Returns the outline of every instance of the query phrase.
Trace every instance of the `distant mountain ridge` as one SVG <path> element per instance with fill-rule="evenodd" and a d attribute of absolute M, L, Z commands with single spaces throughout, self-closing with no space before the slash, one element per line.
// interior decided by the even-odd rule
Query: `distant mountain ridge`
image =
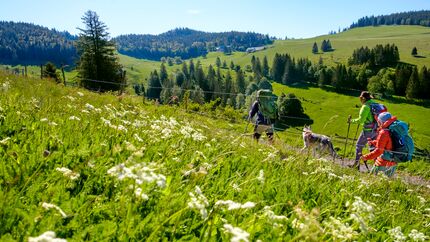
<path fill-rule="evenodd" d="M 221 50 L 225 52 L 238 51 L 245 51 L 247 48 L 271 44 L 273 43 L 273 39 L 266 35 L 250 32 L 241 32 L 235 31 L 216 33 L 206 32 L 194 30 L 187 28 L 177 28 L 158 35 L 148 35 L 150 34 L 140 35 L 132 34 L 119 36 L 114 38 L 118 45 L 118 51 L 123 54 L 138 58 L 141 58 L 159 61 L 163 57 L 180 57 L 184 59 L 192 58 L 205 55 L 210 51 Z"/>
<path fill-rule="evenodd" d="M 22 64 L 37 65 L 44 64 L 49 61 L 53 62 L 57 65 L 66 64 L 74 64 L 77 57 L 77 54 L 74 42 L 77 38 L 66 31 L 62 32 L 37 25 L 29 23 L 0 21 L 0 63 L 5 64 Z"/>

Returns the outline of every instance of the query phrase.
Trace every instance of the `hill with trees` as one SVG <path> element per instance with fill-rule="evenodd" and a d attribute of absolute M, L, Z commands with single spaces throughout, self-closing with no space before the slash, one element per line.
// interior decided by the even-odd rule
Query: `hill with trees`
<path fill-rule="evenodd" d="M 157 35 L 151 35 L 147 34 L 143 35 L 132 34 L 119 36 L 113 39 L 117 42 L 119 53 L 142 59 L 156 60 L 158 61 L 163 57 L 180 57 L 186 59 L 204 56 L 211 51 L 221 51 L 225 53 L 229 53 L 233 51 L 246 51 L 247 48 L 266 45 L 273 43 L 273 39 L 266 35 L 249 32 L 239 32 L 235 31 L 218 33 L 213 33 L 193 30 L 188 28 L 179 28 Z"/>
<path fill-rule="evenodd" d="M 390 25 L 419 25 L 423 26 L 430 27 L 430 10 L 422 10 L 420 11 L 413 11 L 397 13 L 386 15 L 372 16 L 368 16 L 360 18 L 357 22 L 351 24 L 350 28 L 353 28 L 369 26 Z"/>
<path fill-rule="evenodd" d="M 44 64 L 49 61 L 57 65 L 66 64 L 74 64 L 77 57 L 76 47 L 74 45 L 74 41 L 78 38 L 65 31 L 61 32 L 56 30 L 29 23 L 13 22 L 0 21 L 0 64 L 18 64 L 37 65 Z"/>

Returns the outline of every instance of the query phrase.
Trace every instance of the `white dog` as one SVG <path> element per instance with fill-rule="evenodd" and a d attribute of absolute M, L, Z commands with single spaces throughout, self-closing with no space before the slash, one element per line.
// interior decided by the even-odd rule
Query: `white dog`
<path fill-rule="evenodd" d="M 310 127 L 311 126 L 304 126 L 302 135 L 303 137 L 304 146 L 302 150 L 313 148 L 313 154 L 315 157 L 315 153 L 317 149 L 321 152 L 323 152 L 327 150 L 333 158 L 334 160 L 337 156 L 337 155 L 330 138 L 324 135 L 318 134 L 313 133 Z"/>

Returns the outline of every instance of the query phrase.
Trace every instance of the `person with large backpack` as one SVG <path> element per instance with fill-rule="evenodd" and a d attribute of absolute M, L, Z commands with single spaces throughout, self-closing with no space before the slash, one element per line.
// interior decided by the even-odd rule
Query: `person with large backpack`
<path fill-rule="evenodd" d="M 363 155 L 360 159 L 365 160 L 371 160 L 376 158 L 375 163 L 370 173 L 376 174 L 380 171 L 385 173 L 389 178 L 393 175 L 397 167 L 397 162 L 404 162 L 412 159 L 412 154 L 414 149 L 412 139 L 409 137 L 407 124 L 399 120 L 388 112 L 384 112 L 378 115 L 377 121 L 379 126 L 377 140 L 369 140 L 370 145 L 374 145 L 375 149 L 367 155 Z"/>
<path fill-rule="evenodd" d="M 274 133 L 274 128 L 273 124 L 277 118 L 277 110 L 276 97 L 271 90 L 265 89 L 257 91 L 256 100 L 253 104 L 249 113 L 248 120 L 251 120 L 256 114 L 257 116 L 254 128 L 254 133 L 253 138 L 258 141 L 264 131 L 268 137 L 270 143 L 273 143 Z"/>
<path fill-rule="evenodd" d="M 362 104 L 362 106 L 359 113 L 359 117 L 355 119 L 348 118 L 348 123 L 356 123 L 361 124 L 363 128 L 356 143 L 355 160 L 351 167 L 357 166 L 359 169 L 360 161 L 360 156 L 361 158 L 363 148 L 366 146 L 368 138 L 373 140 L 376 136 L 376 132 L 377 126 L 376 118 L 378 114 L 386 110 L 385 106 L 374 101 L 372 96 L 368 91 L 363 91 L 359 97 Z"/>

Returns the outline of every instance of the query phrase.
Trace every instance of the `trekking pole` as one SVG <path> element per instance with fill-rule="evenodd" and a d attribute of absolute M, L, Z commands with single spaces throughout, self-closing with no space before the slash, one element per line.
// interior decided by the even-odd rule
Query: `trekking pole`
<path fill-rule="evenodd" d="M 349 115 L 348 120 L 348 125 L 346 138 L 344 150 L 344 155 L 342 160 L 345 158 L 346 154 L 346 150 L 348 139 L 350 127 L 351 121 L 350 123 L 351 117 L 351 115 Z"/>
<path fill-rule="evenodd" d="M 357 127 L 354 137 L 353 142 L 356 140 L 358 132 L 360 125 L 359 123 L 357 126 Z M 350 149 L 350 154 L 352 152 L 353 146 L 353 144 Z"/>

